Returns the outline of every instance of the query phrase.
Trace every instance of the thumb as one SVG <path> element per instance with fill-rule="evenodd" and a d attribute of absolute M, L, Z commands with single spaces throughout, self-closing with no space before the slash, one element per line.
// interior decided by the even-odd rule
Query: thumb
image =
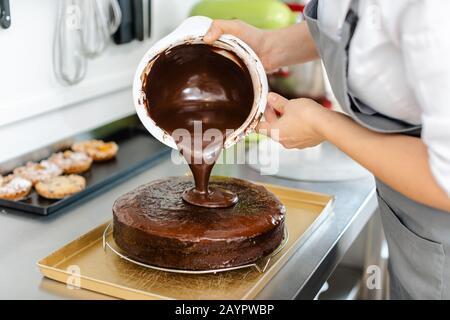
<path fill-rule="evenodd" d="M 268 96 L 268 106 L 270 107 L 282 115 L 284 112 L 284 107 L 289 101 L 289 100 L 280 95 L 273 92 L 270 92 Z"/>
<path fill-rule="evenodd" d="M 214 43 L 217 39 L 218 40 L 223 33 L 221 26 L 220 28 L 220 23 L 215 20 L 216 21 L 213 21 L 210 27 L 205 35 L 203 39 L 205 43 L 210 44 Z"/>
<path fill-rule="evenodd" d="M 242 28 L 240 22 L 236 20 L 224 20 L 218 19 L 213 21 L 209 29 L 205 35 L 203 41 L 208 44 L 212 44 L 219 39 L 221 35 L 226 33 L 238 36 Z"/>

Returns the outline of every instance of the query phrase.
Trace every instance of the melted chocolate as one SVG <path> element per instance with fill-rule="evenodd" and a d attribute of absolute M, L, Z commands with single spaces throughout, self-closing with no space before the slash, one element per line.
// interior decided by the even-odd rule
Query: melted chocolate
<path fill-rule="evenodd" d="M 227 207 L 237 203 L 237 197 L 235 193 L 219 188 L 208 187 L 209 178 L 213 167 L 223 147 L 226 137 L 231 133 L 226 130 L 236 130 L 244 123 L 251 111 L 254 98 L 254 94 L 251 77 L 245 65 L 240 58 L 230 51 L 225 52 L 232 60 L 219 53 L 223 49 L 201 44 L 187 44 L 172 48 L 160 54 L 154 61 L 151 69 L 144 82 L 144 88 L 148 113 L 158 126 L 173 136 L 180 151 L 188 162 L 195 181 L 195 187 L 184 192 L 182 198 L 192 204 L 209 207 Z M 216 139 L 204 134 L 210 132 Z M 184 129 L 184 133 L 178 129 Z"/>

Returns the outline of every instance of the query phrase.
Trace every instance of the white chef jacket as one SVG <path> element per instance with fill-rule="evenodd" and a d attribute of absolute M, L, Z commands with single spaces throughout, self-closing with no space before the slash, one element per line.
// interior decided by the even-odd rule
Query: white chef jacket
<path fill-rule="evenodd" d="M 348 86 L 354 95 L 381 114 L 413 124 L 422 124 L 422 138 L 428 149 L 430 167 L 436 180 L 450 197 L 450 19 L 450 0 L 360 0 L 358 11 L 359 21 L 352 40 L 349 52 Z M 351 0 L 319 0 L 318 9 L 318 18 L 320 26 L 329 34 L 338 37 Z"/>

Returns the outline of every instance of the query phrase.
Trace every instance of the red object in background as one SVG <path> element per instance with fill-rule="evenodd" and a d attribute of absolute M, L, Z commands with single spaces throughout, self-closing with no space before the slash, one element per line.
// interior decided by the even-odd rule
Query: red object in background
<path fill-rule="evenodd" d="M 328 109 L 332 109 L 332 104 L 330 100 L 326 97 L 322 97 L 321 99 L 315 99 L 315 101 L 322 105 L 324 107 Z"/>
<path fill-rule="evenodd" d="M 281 78 L 286 78 L 290 76 L 290 73 L 288 68 L 287 67 L 283 67 L 272 73 L 270 74 L 273 76 L 275 76 Z"/>
<path fill-rule="evenodd" d="M 286 3 L 286 4 L 292 11 L 297 12 L 303 13 L 305 6 L 304 4 L 298 3 Z"/>
<path fill-rule="evenodd" d="M 305 98 L 312 99 L 323 106 L 328 109 L 332 109 L 332 104 L 330 100 L 325 96 L 314 97 L 303 95 L 295 95 L 295 96 L 280 88 L 273 90 L 288 99 Z M 285 68 L 281 68 L 274 73 L 269 76 L 280 79 L 286 79 L 291 77 L 291 72 L 290 68 L 286 67 Z M 303 12 L 305 7 L 306 6 L 302 3 L 295 2 L 291 3 L 285 3 L 292 11 L 297 13 L 301 16 L 303 16 Z"/>

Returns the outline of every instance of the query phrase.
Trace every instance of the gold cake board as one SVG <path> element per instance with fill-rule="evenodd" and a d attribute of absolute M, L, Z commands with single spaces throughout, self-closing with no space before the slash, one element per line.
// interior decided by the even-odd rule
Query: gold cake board
<path fill-rule="evenodd" d="M 134 264 L 121 258 L 110 250 L 105 250 L 103 246 L 103 233 L 109 222 L 103 224 L 77 239 L 64 246 L 38 262 L 40 270 L 44 276 L 64 283 L 69 286 L 76 286 L 118 298 L 129 299 L 253 299 L 258 293 L 279 270 L 282 266 L 331 212 L 333 201 L 333 196 L 272 185 L 263 185 L 276 195 L 287 209 L 286 224 L 289 237 L 286 244 L 278 254 L 271 258 L 267 267 L 263 273 L 254 268 L 239 269 L 215 274 L 187 274 L 167 272 L 151 269 Z"/>

